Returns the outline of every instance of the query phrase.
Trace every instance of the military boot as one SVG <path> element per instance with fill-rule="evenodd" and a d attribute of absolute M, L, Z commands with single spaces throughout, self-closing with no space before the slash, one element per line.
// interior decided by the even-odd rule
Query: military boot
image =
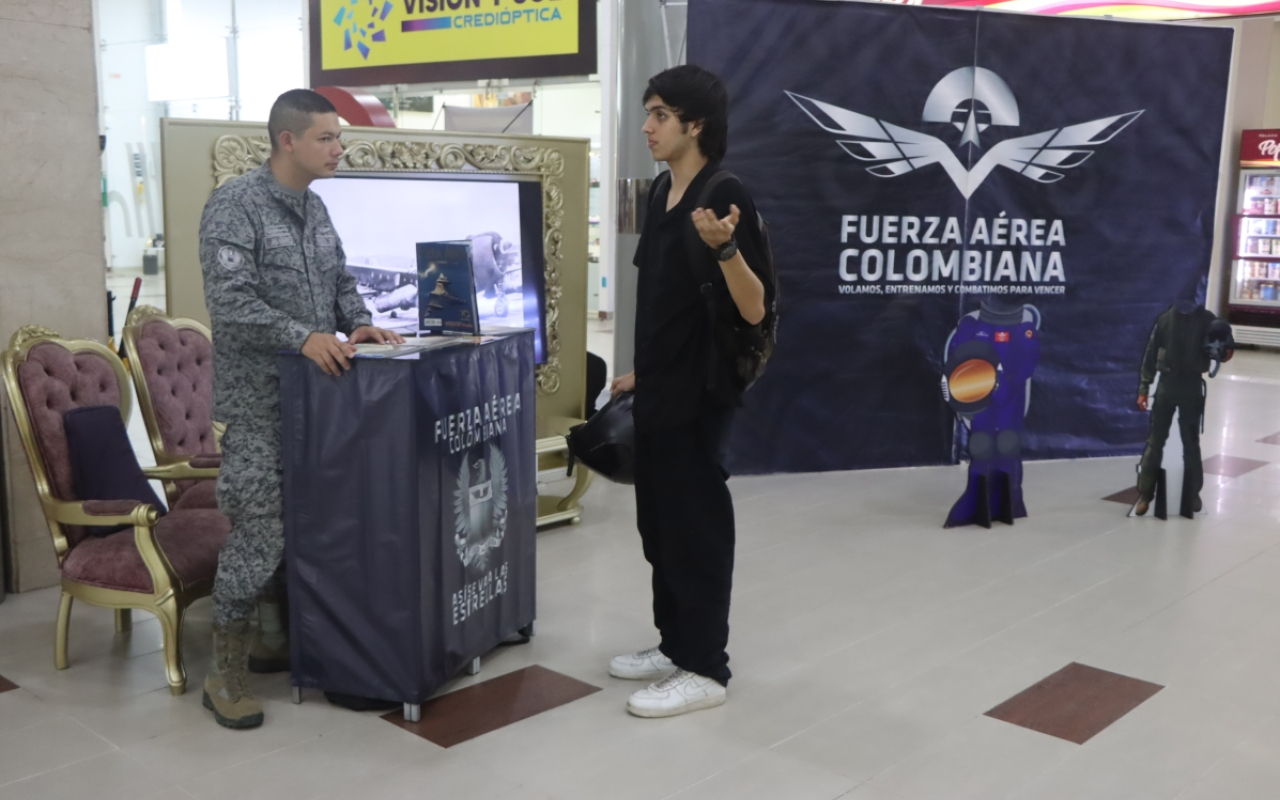
<path fill-rule="evenodd" d="M 213 712 L 218 723 L 225 727 L 236 729 L 257 727 L 263 723 L 263 710 L 261 704 L 248 690 L 246 663 L 250 625 L 247 619 L 222 625 L 214 623 L 213 632 L 213 656 L 204 684 L 203 705 Z"/>
<path fill-rule="evenodd" d="M 258 602 L 259 627 L 248 656 L 248 668 L 253 673 L 273 673 L 290 671 L 290 653 L 288 633 L 288 616 L 287 605 L 280 599 L 273 598 L 269 599 L 263 598 Z"/>

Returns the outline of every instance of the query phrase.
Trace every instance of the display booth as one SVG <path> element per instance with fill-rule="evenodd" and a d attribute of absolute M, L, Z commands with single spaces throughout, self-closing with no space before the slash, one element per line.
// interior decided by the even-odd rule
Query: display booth
<path fill-rule="evenodd" d="M 412 258 L 414 242 L 470 239 L 478 275 L 486 280 L 479 302 L 482 323 L 535 329 L 537 449 L 544 470 L 563 464 L 564 434 L 585 414 L 589 141 L 583 140 L 351 127 L 344 129 L 345 151 L 337 177 L 311 185 L 328 207 L 347 254 L 347 263 L 378 326 L 409 329 L 417 317 L 416 266 Z M 208 323 L 198 245 L 201 212 L 212 191 L 218 186 L 263 164 L 271 153 L 265 124 L 165 119 L 162 126 L 168 314 Z M 538 524 L 581 519 L 580 499 L 590 483 L 590 472 L 582 470 L 567 497 L 538 497 Z"/>
<path fill-rule="evenodd" d="M 308 359 L 297 354 L 280 356 L 286 553 L 290 601 L 292 685 L 403 702 L 406 720 L 417 720 L 421 704 L 462 668 L 519 630 L 531 634 L 536 604 L 535 477 L 533 334 L 525 331 L 383 359 L 358 357 L 350 373 L 335 382 Z"/>

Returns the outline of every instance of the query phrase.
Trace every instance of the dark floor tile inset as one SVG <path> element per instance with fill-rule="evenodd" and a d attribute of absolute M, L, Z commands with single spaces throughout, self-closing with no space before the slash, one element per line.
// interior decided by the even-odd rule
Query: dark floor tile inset
<path fill-rule="evenodd" d="M 0 693 L 2 693 L 19 688 L 16 684 L 1 676 L 0 677 Z"/>
<path fill-rule="evenodd" d="M 1203 460 L 1203 468 L 1205 473 L 1219 475 L 1234 478 L 1268 465 L 1270 462 L 1226 455 L 1217 455 Z"/>
<path fill-rule="evenodd" d="M 1083 744 L 1161 690 L 1163 686 L 1076 663 L 1072 663 L 987 712 L 987 716 L 1076 743 Z"/>
<path fill-rule="evenodd" d="M 600 691 L 602 689 L 540 666 L 534 665 L 436 698 L 422 705 L 420 722 L 405 722 L 402 709 L 386 714 L 383 718 L 442 747 L 447 748 Z"/>
<path fill-rule="evenodd" d="M 1139 497 L 1138 489 L 1134 486 L 1103 498 L 1104 501 L 1110 501 L 1125 504 L 1123 505 L 1131 506 L 1135 504 Z"/>
<path fill-rule="evenodd" d="M 1280 445 L 1280 432 L 1258 439 L 1256 442 L 1276 445 Z"/>

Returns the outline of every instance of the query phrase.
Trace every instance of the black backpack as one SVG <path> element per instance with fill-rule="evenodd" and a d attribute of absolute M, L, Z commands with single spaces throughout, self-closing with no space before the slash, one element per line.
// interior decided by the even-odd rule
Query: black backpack
<path fill-rule="evenodd" d="M 712 252 L 702 240 L 691 220 L 686 222 L 686 235 L 691 263 L 702 266 L 703 271 L 699 279 L 716 345 L 709 353 L 709 389 L 716 389 L 715 382 L 721 373 L 717 359 L 720 353 L 731 365 L 730 379 L 734 385 L 730 387 L 738 395 L 748 390 L 763 373 L 776 345 L 778 322 L 778 281 L 772 253 L 767 222 L 757 210 L 757 222 L 761 235 L 761 252 L 764 262 L 767 301 L 764 318 L 757 325 L 749 325 L 743 321 L 732 301 L 721 303 L 715 290 L 717 281 L 723 285 L 723 277 Z M 739 180 L 732 172 L 718 171 L 705 185 L 698 198 L 695 208 L 707 208 L 713 191 L 725 180 Z M 650 207 L 663 187 L 670 184 L 671 176 L 669 170 L 655 180 L 650 190 Z"/>

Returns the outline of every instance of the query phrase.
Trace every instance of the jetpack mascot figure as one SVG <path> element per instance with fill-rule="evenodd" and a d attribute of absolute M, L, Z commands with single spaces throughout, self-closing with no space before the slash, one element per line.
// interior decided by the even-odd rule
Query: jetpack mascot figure
<path fill-rule="evenodd" d="M 1011 523 L 1013 518 L 1027 516 L 1021 489 L 1022 467 L 1023 420 L 1030 404 L 1030 380 L 1040 358 L 1040 311 L 1016 298 L 985 298 L 979 310 L 964 315 L 949 338 L 944 353 L 943 395 L 969 431 L 968 444 L 970 463 L 967 489 L 953 506 L 944 527 L 949 528 L 973 524 L 989 525 L 992 515 Z"/>

